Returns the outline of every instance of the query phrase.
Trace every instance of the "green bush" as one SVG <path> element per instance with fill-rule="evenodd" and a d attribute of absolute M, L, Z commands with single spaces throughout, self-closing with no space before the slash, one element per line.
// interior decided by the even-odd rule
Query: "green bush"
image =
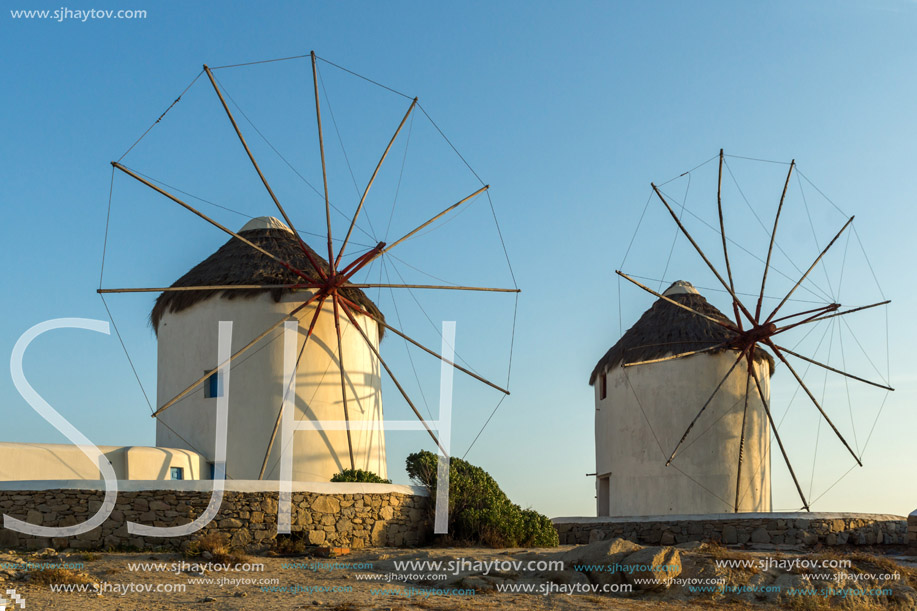
<path fill-rule="evenodd" d="M 482 469 L 458 458 L 450 458 L 449 509 L 448 532 L 453 541 L 497 547 L 553 547 L 559 544 L 557 532 L 548 518 L 531 509 L 524 509 L 511 502 L 492 477 Z M 431 497 L 435 499 L 437 474 L 438 456 L 428 451 L 422 451 L 407 456 L 406 470 L 413 481 L 429 490 Z"/>
<path fill-rule="evenodd" d="M 331 482 L 350 482 L 373 483 L 379 483 L 390 484 L 391 480 L 382 478 L 376 474 L 372 472 L 359 469 L 346 469 L 332 476 Z"/>

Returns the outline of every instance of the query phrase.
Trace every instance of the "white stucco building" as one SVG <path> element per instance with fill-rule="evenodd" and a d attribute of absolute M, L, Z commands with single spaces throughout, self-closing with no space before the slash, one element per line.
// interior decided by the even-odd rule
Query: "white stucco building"
<path fill-rule="evenodd" d="M 739 511 L 771 511 L 769 423 L 753 381 L 748 394 L 748 410 L 744 409 L 747 366 L 744 360 L 735 368 L 695 424 L 669 467 L 665 463 L 705 402 L 738 358 L 738 350 L 727 349 L 661 362 L 631 366 L 625 365 L 714 346 L 728 340 L 728 330 L 659 298 L 600 360 L 589 378 L 595 392 L 596 499 L 598 516 L 616 516 L 717 513 L 733 511 L 736 494 L 740 438 L 745 414 L 745 438 L 739 490 Z M 689 283 L 679 281 L 663 294 L 704 314 L 726 320 L 724 315 L 706 301 Z M 774 360 L 758 348 L 754 361 L 765 396 L 769 397 L 769 382 Z"/>

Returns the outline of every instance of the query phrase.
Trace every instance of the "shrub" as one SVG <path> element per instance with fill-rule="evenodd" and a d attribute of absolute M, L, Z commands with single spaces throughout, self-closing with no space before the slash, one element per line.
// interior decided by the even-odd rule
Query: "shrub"
<path fill-rule="evenodd" d="M 346 469 L 332 476 L 331 482 L 349 482 L 372 483 L 379 483 L 390 484 L 391 480 L 382 478 L 376 474 L 372 472 L 359 469 Z"/>
<path fill-rule="evenodd" d="M 559 544 L 557 532 L 548 518 L 531 509 L 524 509 L 511 502 L 492 477 L 482 469 L 458 458 L 450 458 L 450 466 L 448 531 L 453 541 L 487 545 L 493 547 L 553 547 Z M 412 480 L 430 491 L 431 497 L 435 499 L 438 456 L 428 451 L 422 451 L 407 456 L 406 469 Z"/>
<path fill-rule="evenodd" d="M 241 550 L 233 550 L 230 545 L 228 539 L 224 533 L 214 531 L 205 535 L 190 543 L 184 550 L 184 556 L 191 558 L 197 558 L 202 557 L 205 552 L 209 553 L 214 562 L 230 564 L 242 563 L 247 562 L 248 558 Z"/>

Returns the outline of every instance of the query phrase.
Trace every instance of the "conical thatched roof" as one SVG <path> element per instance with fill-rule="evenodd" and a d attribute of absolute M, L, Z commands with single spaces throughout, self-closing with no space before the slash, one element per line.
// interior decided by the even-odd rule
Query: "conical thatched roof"
<path fill-rule="evenodd" d="M 706 348 L 720 344 L 732 337 L 727 329 L 659 298 L 624 335 L 606 353 L 598 362 L 589 379 L 591 386 L 599 374 L 624 362 L 637 362 Z M 706 315 L 725 321 L 730 320 L 713 306 L 687 282 L 680 281 L 673 284 L 663 295 Z M 768 361 L 770 374 L 774 372 L 774 361 L 772 356 L 762 349 L 756 348 L 755 359 Z"/>
<path fill-rule="evenodd" d="M 245 284 L 293 284 L 302 282 L 301 278 L 278 263 L 233 236 L 223 246 L 176 281 L 170 286 L 203 286 Z M 246 224 L 238 234 L 307 274 L 314 270 L 293 233 L 277 219 L 263 217 Z M 179 312 L 200 302 L 218 295 L 223 299 L 249 298 L 269 291 L 275 301 L 280 301 L 283 294 L 291 289 L 222 290 L 162 292 L 157 299 L 149 318 L 156 331 L 163 314 Z M 355 288 L 344 288 L 341 293 L 374 315 L 384 318 L 381 312 L 362 290 Z M 313 257 L 327 273 L 329 267 L 327 261 L 306 245 Z M 383 330 L 380 326 L 380 338 Z"/>

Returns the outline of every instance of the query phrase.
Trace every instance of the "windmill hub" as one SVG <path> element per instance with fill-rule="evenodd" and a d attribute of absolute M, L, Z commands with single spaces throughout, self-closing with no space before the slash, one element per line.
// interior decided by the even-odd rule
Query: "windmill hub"
<path fill-rule="evenodd" d="M 741 332 L 735 343 L 739 348 L 752 349 L 756 343 L 764 341 L 768 339 L 777 332 L 777 326 L 773 323 L 765 323 L 767 324 L 758 325 L 747 331 Z"/>

